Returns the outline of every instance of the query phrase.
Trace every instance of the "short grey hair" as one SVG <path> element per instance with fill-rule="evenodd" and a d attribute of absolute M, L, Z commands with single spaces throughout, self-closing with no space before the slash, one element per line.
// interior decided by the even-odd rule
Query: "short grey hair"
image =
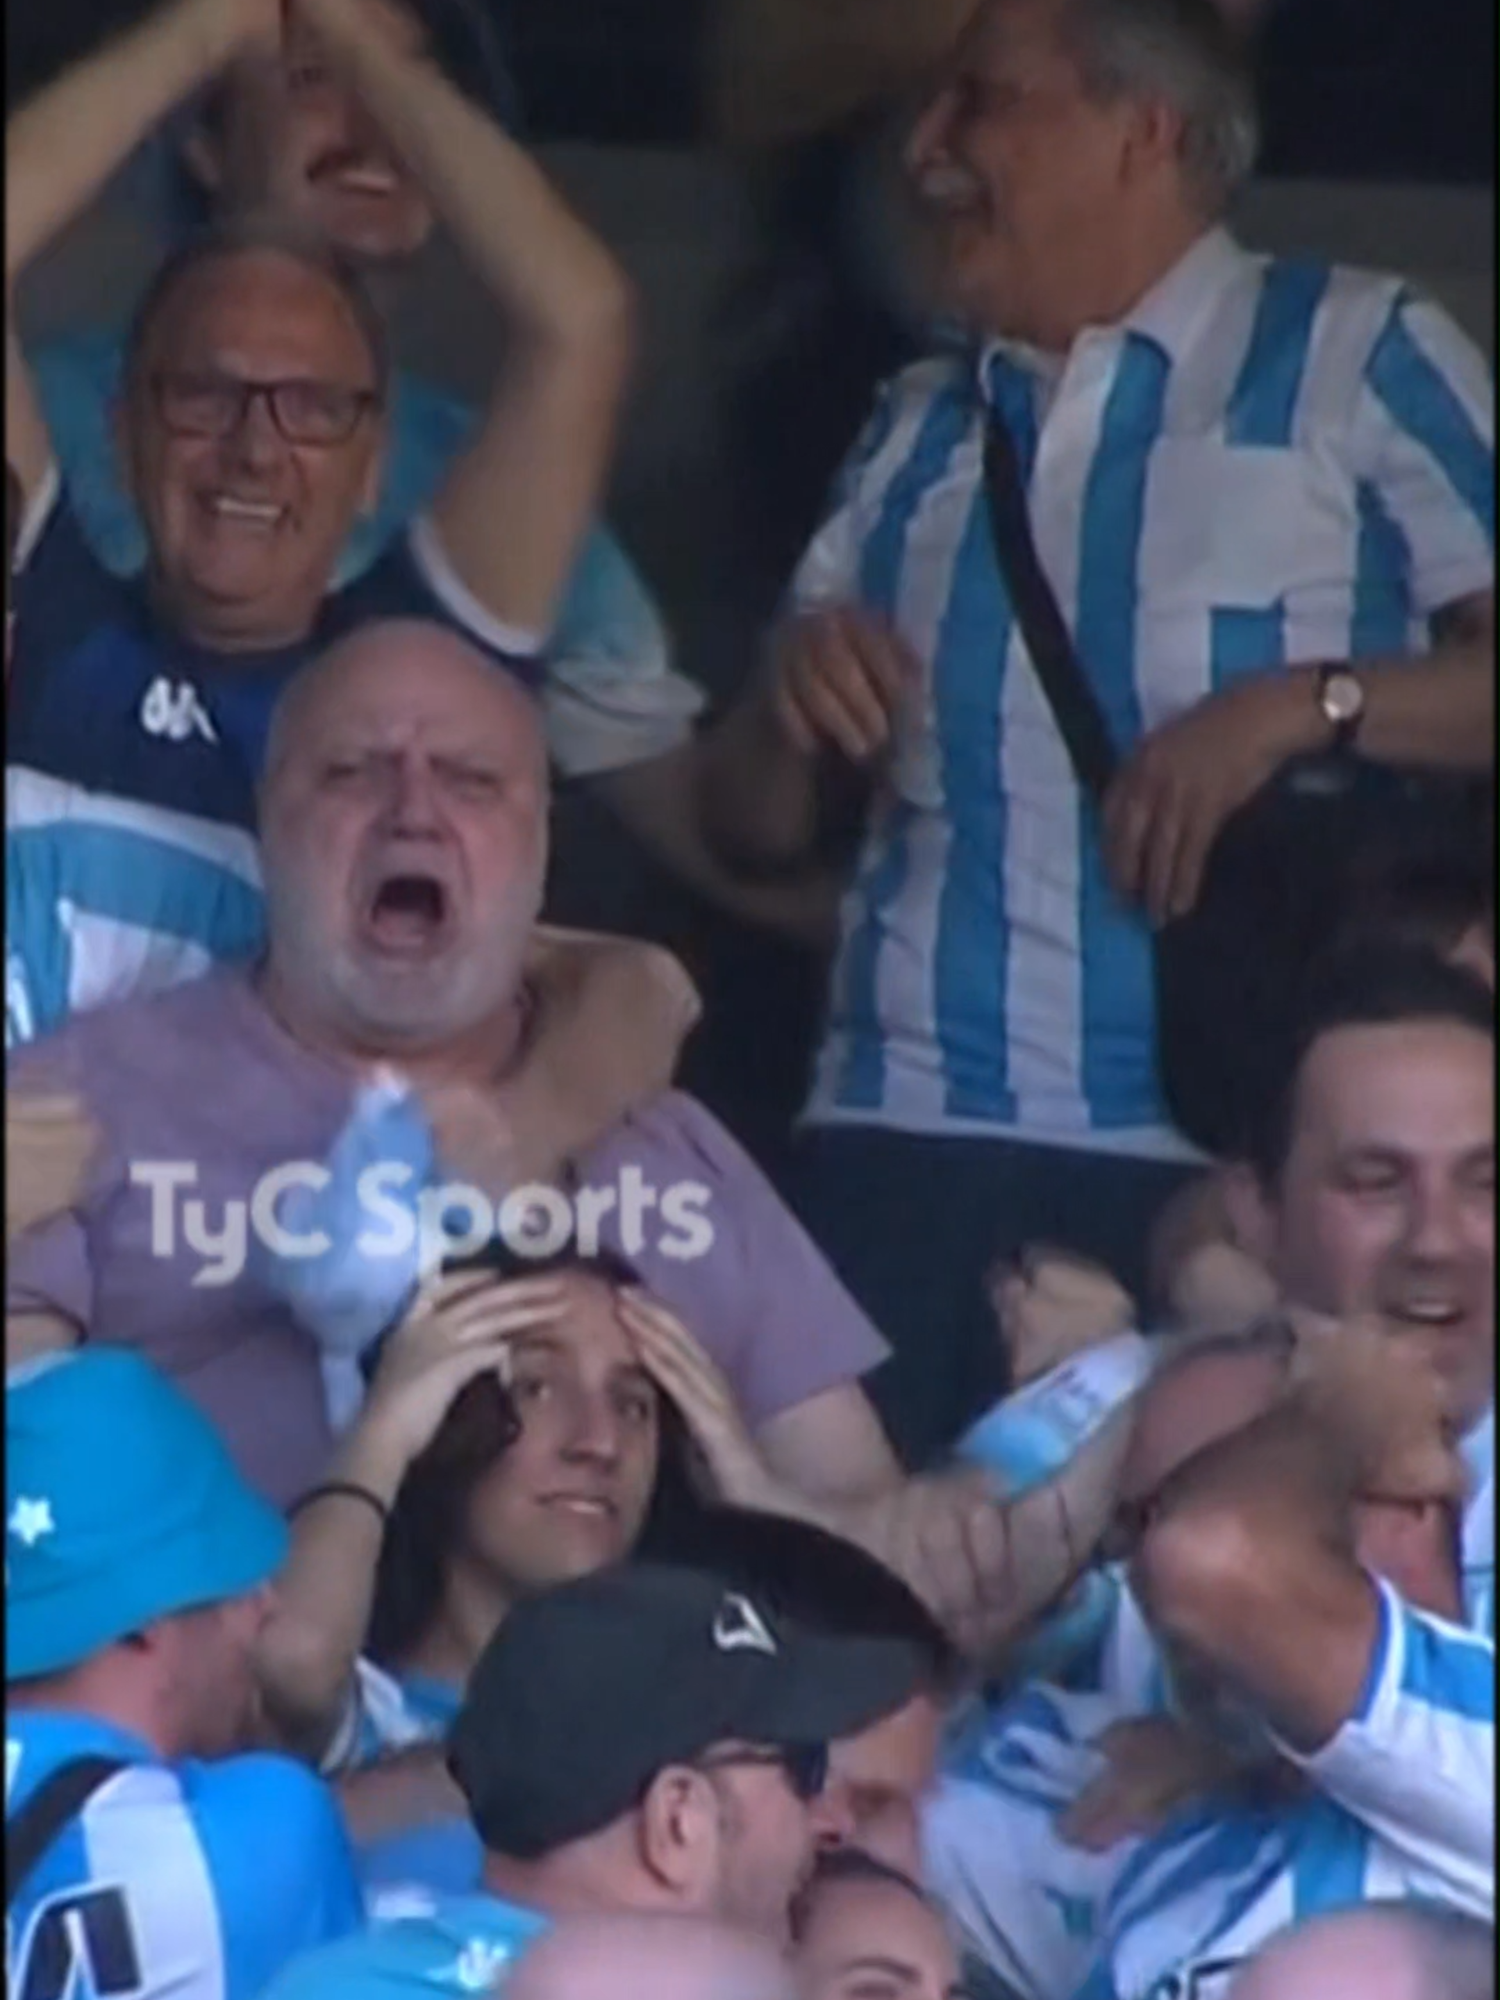
<path fill-rule="evenodd" d="M 1190 190 L 1205 209 L 1217 215 L 1254 168 L 1261 134 L 1247 47 L 1213 0 L 1064 0 L 1061 33 L 1089 92 L 1098 98 L 1153 97 L 1169 102 L 1182 117 L 1181 166 Z"/>

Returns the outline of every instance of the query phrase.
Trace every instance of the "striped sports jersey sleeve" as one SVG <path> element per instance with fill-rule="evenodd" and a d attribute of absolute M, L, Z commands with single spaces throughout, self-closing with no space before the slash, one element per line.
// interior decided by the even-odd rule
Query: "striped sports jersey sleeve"
<path fill-rule="evenodd" d="M 1493 1640 L 1411 1607 L 1390 1584 L 1380 1580 L 1380 1628 L 1364 1695 L 1355 1714 L 1320 1752 L 1301 1757 L 1281 1746 L 1326 1794 L 1407 1861 L 1413 1894 L 1430 1884 L 1426 1892 L 1493 1923 L 1495 1826 L 1495 1661 Z"/>
<path fill-rule="evenodd" d="M 1438 306 L 1406 293 L 1395 303 L 1366 363 L 1354 437 L 1367 462 L 1357 489 L 1358 503 L 1373 533 L 1386 533 L 1402 555 L 1413 609 L 1421 618 L 1470 595 L 1494 590 L 1495 507 L 1493 382 L 1481 355 Z"/>
<path fill-rule="evenodd" d="M 212 1764 L 132 1763 L 100 1788 L 42 1858 L 9 1910 L 7 1981 L 16 2000 L 67 2000 L 68 1995 L 130 1995 L 139 2000 L 253 2000 L 294 1955 L 358 1929 L 365 1915 L 350 1852 L 333 1797 L 314 1775 L 288 1758 L 252 1754 Z M 23 1733 L 7 1740 L 25 1794 L 33 1788 L 25 1776 L 38 1746 Z M 93 1748 L 86 1723 L 78 1747 Z"/>

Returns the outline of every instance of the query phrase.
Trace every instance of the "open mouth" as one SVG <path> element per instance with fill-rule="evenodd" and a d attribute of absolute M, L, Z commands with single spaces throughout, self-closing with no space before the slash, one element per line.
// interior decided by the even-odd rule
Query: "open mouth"
<path fill-rule="evenodd" d="M 285 508 L 275 502 L 251 499 L 227 493 L 216 493 L 208 496 L 205 505 L 213 520 L 235 527 L 269 534 L 279 526 L 286 512 Z"/>
<path fill-rule="evenodd" d="M 341 192 L 373 198 L 388 198 L 398 193 L 402 182 L 396 169 L 388 163 L 368 157 L 339 154 L 318 163 L 313 169 L 310 177 L 316 184 L 335 188 Z"/>
<path fill-rule="evenodd" d="M 604 1496 L 580 1493 L 560 1493 L 546 1496 L 542 1504 L 549 1509 L 571 1515 L 579 1519 L 613 1523 L 618 1512 L 613 1502 Z"/>
<path fill-rule="evenodd" d="M 377 949 L 395 956 L 419 956 L 427 954 L 441 942 L 449 921 L 449 897 L 443 884 L 434 877 L 415 872 L 389 875 L 380 883 L 370 903 L 366 930 Z"/>

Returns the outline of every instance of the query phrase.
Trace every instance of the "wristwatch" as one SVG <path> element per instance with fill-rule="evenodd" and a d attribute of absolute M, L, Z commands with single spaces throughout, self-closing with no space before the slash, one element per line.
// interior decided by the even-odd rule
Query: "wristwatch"
<path fill-rule="evenodd" d="M 1325 663 L 1317 669 L 1315 695 L 1319 711 L 1330 727 L 1332 733 L 1329 748 L 1337 752 L 1353 749 L 1365 713 L 1366 695 L 1364 686 L 1356 673 L 1343 663 Z"/>

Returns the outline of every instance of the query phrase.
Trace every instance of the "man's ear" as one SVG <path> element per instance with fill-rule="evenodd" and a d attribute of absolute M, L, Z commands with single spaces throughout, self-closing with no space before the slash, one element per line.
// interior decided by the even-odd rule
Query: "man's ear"
<path fill-rule="evenodd" d="M 1274 1206 L 1256 1171 L 1246 1163 L 1237 1163 L 1222 1171 L 1222 1197 L 1234 1244 L 1270 1270 L 1275 1268 L 1279 1234 Z"/>
<path fill-rule="evenodd" d="M 1163 99 L 1143 96 L 1124 101 L 1120 107 L 1125 123 L 1120 159 L 1122 180 L 1137 180 L 1157 173 L 1165 166 L 1176 167 L 1181 157 L 1183 122 L 1181 112 Z"/>
<path fill-rule="evenodd" d="M 643 1798 L 636 1817 L 638 1860 L 655 1882 L 688 1908 L 698 1907 L 713 1867 L 719 1840 L 717 1815 L 707 1781 L 684 1766 L 670 1766 L 656 1775 Z"/>

